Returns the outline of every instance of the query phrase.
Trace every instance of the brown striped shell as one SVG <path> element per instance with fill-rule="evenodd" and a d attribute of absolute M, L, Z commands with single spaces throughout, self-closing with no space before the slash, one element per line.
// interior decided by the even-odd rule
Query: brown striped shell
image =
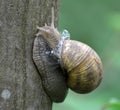
<path fill-rule="evenodd" d="M 101 61 L 99 57 L 94 50 L 87 45 L 83 43 L 77 41 L 71 40 L 65 40 L 62 48 L 61 55 L 62 66 L 67 70 L 68 77 L 68 81 L 67 81 L 69 88 L 70 88 L 74 91 L 78 93 L 87 93 L 93 90 L 100 84 L 102 77 L 102 65 Z"/>

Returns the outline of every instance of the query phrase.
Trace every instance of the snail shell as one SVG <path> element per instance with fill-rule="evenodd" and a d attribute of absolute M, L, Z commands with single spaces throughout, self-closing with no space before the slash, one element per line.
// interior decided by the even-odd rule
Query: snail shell
<path fill-rule="evenodd" d="M 46 25 L 42 27 L 38 27 L 36 28 L 40 31 L 37 34 L 37 36 L 41 35 L 46 41 L 53 51 L 53 54 L 59 59 L 61 67 L 62 68 L 67 71 L 67 84 L 69 88 L 78 93 L 86 93 L 90 92 L 96 88 L 100 84 L 102 77 L 102 63 L 99 57 L 95 51 L 92 48 L 85 44 L 77 41 L 65 39 L 62 36 L 54 26 L 54 10 L 52 10 L 52 21 L 51 26 L 48 26 Z"/>
<path fill-rule="evenodd" d="M 77 41 L 71 40 L 65 40 L 63 44 L 62 50 L 61 52 L 61 56 L 62 66 L 67 70 L 68 78 L 67 83 L 69 88 L 70 88 L 74 91 L 78 93 L 87 93 L 93 90 L 100 84 L 102 77 L 102 65 L 101 61 L 99 57 L 94 50 L 85 44 Z"/>

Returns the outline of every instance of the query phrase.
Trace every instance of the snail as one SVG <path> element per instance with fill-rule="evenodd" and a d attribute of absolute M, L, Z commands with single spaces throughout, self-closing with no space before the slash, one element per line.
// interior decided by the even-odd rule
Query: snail
<path fill-rule="evenodd" d="M 34 41 L 33 50 L 33 59 L 39 71 L 42 68 L 40 67 L 39 66 L 39 62 L 40 63 L 42 59 L 39 59 L 40 55 L 43 55 L 39 53 L 43 51 L 35 48 L 38 48 L 40 44 L 38 43 L 36 43 L 38 39 L 42 38 L 46 44 L 50 48 L 49 55 L 52 55 L 55 59 L 56 57 L 56 63 L 60 65 L 61 70 L 62 74 L 61 75 L 66 78 L 64 80 L 64 78 L 60 81 L 64 84 L 56 90 L 63 92 L 63 97 L 65 97 L 67 92 L 67 87 L 77 93 L 88 93 L 97 88 L 100 83 L 102 79 L 102 72 L 103 74 L 102 64 L 101 60 L 97 54 L 92 48 L 85 44 L 81 42 L 69 39 L 69 35 L 67 31 L 64 32 L 67 34 L 62 35 L 57 29 L 54 25 L 54 10 L 52 7 L 52 21 L 50 26 L 46 25 L 42 27 L 37 27 L 38 31 L 36 40 Z M 41 77 L 45 77 L 45 76 L 46 73 L 41 76 Z M 65 90 L 61 89 L 62 86 L 63 88 L 64 86 Z M 48 75 L 46 79 L 47 80 L 49 79 L 47 79 L 49 75 Z M 49 96 L 51 96 L 51 93 L 50 95 L 48 91 Z M 60 80 L 56 77 L 57 79 L 55 80 Z M 54 85 L 50 85 L 50 86 L 54 86 L 55 87 Z M 56 82 L 55 85 L 57 86 Z M 45 53 L 44 56 L 46 56 Z M 57 85 L 60 86 L 60 84 Z M 44 49 L 46 48 L 45 46 Z"/>

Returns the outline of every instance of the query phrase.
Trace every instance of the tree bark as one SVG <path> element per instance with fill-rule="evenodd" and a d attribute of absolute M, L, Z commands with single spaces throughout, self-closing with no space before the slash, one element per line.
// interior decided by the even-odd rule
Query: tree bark
<path fill-rule="evenodd" d="M 51 17 L 51 8 L 54 7 L 55 13 L 55 24 L 57 24 L 58 15 L 60 0 L 8 0 L 0 0 L 0 110 L 51 110 L 52 108 L 52 102 L 46 94 L 43 89 L 40 76 L 37 71 L 32 59 L 32 48 L 34 37 L 35 39 L 36 27 L 37 25 L 42 26 L 46 23 L 50 25 Z"/>

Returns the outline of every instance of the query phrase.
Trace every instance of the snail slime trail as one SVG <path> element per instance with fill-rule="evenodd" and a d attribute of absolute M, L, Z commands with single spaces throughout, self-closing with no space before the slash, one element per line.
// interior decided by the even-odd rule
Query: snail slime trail
<path fill-rule="evenodd" d="M 60 102 L 64 100 L 66 96 L 68 89 L 69 88 L 75 92 L 85 94 L 83 93 L 88 93 L 92 91 L 96 88 L 97 88 L 101 81 L 103 72 L 102 63 L 100 58 L 97 54 L 92 48 L 85 44 L 81 42 L 73 40 L 70 40 L 70 35 L 67 30 L 64 30 L 61 34 L 54 25 L 54 10 L 52 7 L 52 13 L 51 24 L 49 27 L 46 23 L 45 26 L 39 27 L 37 27 L 38 31 L 38 32 L 34 41 L 33 50 L 33 60 L 37 68 L 40 73 L 43 84 L 43 88 L 44 87 L 46 92 L 49 96 L 52 101 L 56 102 Z M 46 52 L 47 52 L 52 54 L 46 54 Z"/>

